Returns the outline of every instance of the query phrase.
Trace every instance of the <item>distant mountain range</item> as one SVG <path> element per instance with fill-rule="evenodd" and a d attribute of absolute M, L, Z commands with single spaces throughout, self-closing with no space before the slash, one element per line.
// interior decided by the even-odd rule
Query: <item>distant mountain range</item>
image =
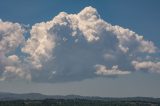
<path fill-rule="evenodd" d="M 5 101 L 20 100 L 37 100 L 52 99 L 80 99 L 95 100 L 113 101 L 134 101 L 153 102 L 160 103 L 160 98 L 142 97 L 132 97 L 120 98 L 104 97 L 95 97 L 87 96 L 71 95 L 64 96 L 56 95 L 45 95 L 38 93 L 30 93 L 20 94 L 10 93 L 0 92 L 0 101 Z"/>

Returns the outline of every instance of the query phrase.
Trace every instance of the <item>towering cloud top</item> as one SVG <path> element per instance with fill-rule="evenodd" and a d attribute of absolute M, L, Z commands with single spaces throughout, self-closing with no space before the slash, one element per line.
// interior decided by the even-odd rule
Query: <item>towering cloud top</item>
<path fill-rule="evenodd" d="M 160 73 L 159 66 L 160 58 L 155 55 L 160 51 L 155 46 L 153 42 L 145 40 L 142 35 L 139 35 L 132 31 L 128 29 L 123 28 L 119 26 L 114 26 L 100 18 L 100 16 L 95 8 L 91 7 L 85 7 L 80 13 L 76 14 L 69 14 L 62 12 L 56 16 L 51 20 L 47 22 L 38 23 L 32 26 L 32 29 L 30 29 L 30 36 L 28 39 L 24 39 L 24 28 L 22 28 L 20 24 L 0 21 L 0 67 L 2 67 L 0 70 L 0 80 L 7 80 L 20 78 L 40 82 L 55 82 L 76 81 L 91 78 L 106 76 L 112 77 L 130 74 L 135 71 L 139 71 L 144 70 L 150 72 Z M 20 48 L 19 54 L 17 52 Z"/>

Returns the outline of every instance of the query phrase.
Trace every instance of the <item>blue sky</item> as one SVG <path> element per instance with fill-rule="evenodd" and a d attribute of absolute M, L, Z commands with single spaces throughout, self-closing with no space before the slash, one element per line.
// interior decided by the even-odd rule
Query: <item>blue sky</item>
<path fill-rule="evenodd" d="M 160 0 L 140 0 L 142 1 L 136 0 L 101 0 L 63 0 L 27 0 L 29 1 L 21 0 L 0 0 L 0 18 L 3 21 L 7 21 L 26 25 L 30 24 L 30 29 L 34 24 L 51 20 L 61 12 L 66 12 L 69 14 L 77 14 L 86 7 L 91 6 L 96 9 L 101 18 L 105 21 L 113 25 L 118 25 L 124 28 L 128 28 L 130 30 L 135 32 L 139 35 L 143 35 L 144 38 L 153 42 L 156 47 L 160 48 L 160 30 L 159 32 L 160 24 L 160 13 L 159 15 L 160 7 Z M 97 77 L 92 79 L 93 76 L 89 73 L 86 77 L 84 73 L 78 73 L 86 79 L 81 80 L 66 79 L 69 77 L 60 76 L 54 78 L 61 82 L 52 83 L 46 81 L 42 81 L 43 79 L 36 79 L 36 75 L 34 76 L 36 80 L 32 82 L 33 81 L 16 81 L 18 80 L 10 81 L 0 81 L 0 91 L 21 93 L 26 92 L 38 92 L 46 94 L 52 94 L 61 95 L 74 94 L 94 96 L 109 96 L 113 97 L 134 96 L 139 96 L 160 97 L 160 91 L 159 93 L 160 85 L 160 73 L 152 73 L 137 71 L 132 74 L 122 76 L 114 77 Z M 155 56 L 149 61 L 160 61 L 160 56 L 158 51 L 157 53 L 153 54 Z M 44 72 L 42 72 L 44 78 L 48 75 Z M 64 66 L 70 66 L 67 64 L 61 64 Z M 55 55 L 60 58 L 64 56 Z M 144 56 L 147 54 L 139 54 Z M 79 53 L 74 56 L 79 56 Z M 79 48 L 75 50 L 79 51 Z M 2 64 L 0 60 L 0 66 Z M 123 68 L 123 64 L 120 68 Z M 100 59 L 96 61 L 101 61 Z M 160 70 L 155 70 L 159 72 Z M 63 81 L 67 80 L 67 82 Z M 59 54 L 59 52 L 56 53 Z M 123 62 L 123 60 L 120 61 Z M 50 70 L 50 68 L 47 69 Z"/>

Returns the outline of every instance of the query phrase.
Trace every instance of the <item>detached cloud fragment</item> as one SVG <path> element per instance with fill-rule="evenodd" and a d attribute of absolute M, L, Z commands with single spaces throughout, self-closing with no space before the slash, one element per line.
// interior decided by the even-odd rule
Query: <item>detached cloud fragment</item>
<path fill-rule="evenodd" d="M 128 71 L 125 71 L 119 70 L 117 64 L 116 66 L 112 66 L 112 68 L 110 69 L 103 65 L 95 65 L 96 71 L 95 73 L 98 75 L 112 76 L 122 75 L 126 75 L 132 73 Z"/>
<path fill-rule="evenodd" d="M 10 58 L 19 62 L 20 60 L 19 64 L 12 63 L 12 67 L 4 64 L 0 59 L 0 66 L 5 67 L 1 70 L 0 75 L 6 76 L 5 72 L 15 73 L 18 77 L 38 82 L 57 82 L 76 81 L 103 76 L 118 76 L 130 74 L 137 70 L 146 69 L 149 71 L 159 73 L 160 71 L 159 66 L 159 62 L 154 61 L 154 59 L 159 57 L 153 55 L 158 53 L 158 49 L 153 42 L 145 40 L 142 35 L 139 35 L 132 31 L 121 27 L 116 25 L 114 26 L 103 20 L 100 16 L 95 8 L 91 7 L 87 7 L 77 14 L 68 14 L 64 12 L 60 13 L 51 20 L 47 22 L 35 23 L 30 31 L 30 38 L 25 40 L 23 36 L 23 31 L 19 24 L 10 23 L 14 28 L 16 24 L 21 29 L 16 30 L 16 28 L 12 31 L 8 30 L 7 27 L 1 27 L 5 22 L 1 21 L 0 30 L 0 46 L 2 49 L 2 43 L 6 36 L 13 36 L 10 32 L 14 32 L 17 42 L 13 43 L 15 49 L 19 47 L 22 43 L 20 55 L 24 55 L 23 58 L 18 57 L 18 54 L 15 54 L 11 57 L 7 56 L 7 53 L 11 52 L 9 47 L 5 47 L 6 49 L 1 50 L 1 58 L 5 58 L 2 60 L 7 60 L 6 58 Z M 145 61 L 147 56 L 150 56 L 150 64 L 147 68 L 141 64 L 138 60 Z M 10 34 L 5 35 L 3 30 Z M 12 77 L 5 77 L 8 78 L 10 79 Z M 16 34 L 18 31 L 20 34 Z M 2 76 L 0 79 L 4 79 Z"/>
<path fill-rule="evenodd" d="M 160 73 L 160 62 L 144 61 L 141 62 L 137 61 L 133 61 L 132 63 L 136 70 L 140 70 L 153 72 Z"/>

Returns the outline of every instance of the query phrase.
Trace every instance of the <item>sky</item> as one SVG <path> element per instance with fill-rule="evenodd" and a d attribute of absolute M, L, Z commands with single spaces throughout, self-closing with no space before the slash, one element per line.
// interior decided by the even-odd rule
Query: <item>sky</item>
<path fill-rule="evenodd" d="M 110 0 L 39 0 L 27 0 L 1 0 L 0 3 L 0 92 L 27 93 L 33 92 L 51 95 L 68 95 L 72 94 L 86 96 L 118 97 L 133 97 L 137 96 L 154 97 L 160 97 L 160 49 L 160 30 L 160 16 L 159 12 L 160 8 L 160 1 L 158 0 Z"/>

